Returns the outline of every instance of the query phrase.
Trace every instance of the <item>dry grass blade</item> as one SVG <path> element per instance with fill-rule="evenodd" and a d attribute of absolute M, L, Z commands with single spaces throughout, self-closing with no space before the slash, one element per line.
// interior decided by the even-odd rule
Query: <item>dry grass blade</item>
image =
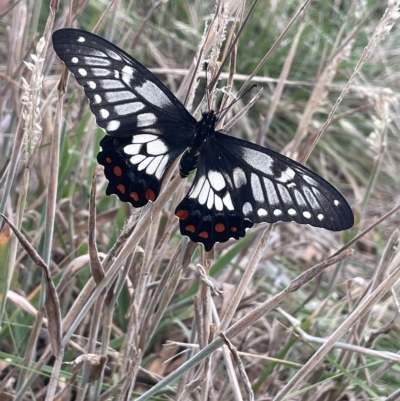
<path fill-rule="evenodd" d="M 236 350 L 233 346 L 232 344 L 224 334 L 222 331 L 220 334 L 220 336 L 231 353 L 234 360 L 239 371 L 240 376 L 242 380 L 247 398 L 248 401 L 253 401 L 254 399 L 254 394 L 251 388 L 251 384 L 248 377 L 246 373 L 242 362 Z"/>
<path fill-rule="evenodd" d="M 141 356 L 141 351 L 133 347 L 130 355 L 129 362 L 130 360 L 125 381 L 124 386 L 121 390 L 121 394 L 119 399 L 122 401 L 126 401 L 130 399 L 130 396 L 140 364 Z"/>
<path fill-rule="evenodd" d="M 278 304 L 283 299 L 289 294 L 296 291 L 315 277 L 328 267 L 350 256 L 354 251 L 347 249 L 339 255 L 326 260 L 311 268 L 291 282 L 284 290 L 259 306 L 243 318 L 238 321 L 225 331 L 226 338 L 231 339 L 256 322 L 264 315 Z M 192 358 L 162 380 L 151 389 L 137 399 L 137 401 L 144 401 L 148 399 L 159 391 L 182 375 L 187 369 L 191 368 L 199 363 L 217 349 L 223 345 L 223 340 L 219 337 L 210 344 L 200 351 Z"/>
<path fill-rule="evenodd" d="M 89 232 L 88 237 L 89 247 L 89 251 L 91 270 L 93 277 L 98 285 L 104 277 L 105 274 L 99 257 L 96 242 L 96 204 L 95 200 L 96 196 L 96 189 L 95 174 L 92 178 L 92 183 L 90 196 L 89 207 Z"/>
<path fill-rule="evenodd" d="M 273 227 L 273 225 L 268 225 L 268 227 L 263 233 L 257 246 L 257 250 L 253 254 L 252 258 L 249 263 L 243 275 L 236 291 L 228 307 L 222 320 L 219 329 L 224 332 L 228 327 L 237 308 L 252 278 L 267 243 Z"/>
<path fill-rule="evenodd" d="M 340 338 L 360 319 L 383 297 L 400 278 L 400 259 L 399 259 L 392 262 L 392 273 L 380 284 L 376 290 L 360 303 L 348 317 L 316 352 L 279 393 L 274 399 L 274 401 L 283 400 L 285 396 L 289 394 L 289 391 L 294 391 L 295 388 L 302 383 L 304 378 L 313 371 L 323 358 Z"/>
<path fill-rule="evenodd" d="M 42 269 L 46 288 L 46 297 L 45 304 L 48 320 L 48 328 L 50 336 L 50 340 L 52 347 L 52 354 L 57 357 L 60 355 L 61 333 L 61 317 L 59 301 L 51 276 L 50 271 L 48 267 L 40 256 L 25 237 L 9 219 L 1 213 L 0 215 L 10 227 L 18 239 L 21 245 L 35 264 Z"/>
<path fill-rule="evenodd" d="M 304 159 L 304 163 L 308 159 L 311 153 L 319 139 L 325 131 L 327 127 L 330 123 L 339 105 L 350 88 L 355 78 L 360 71 L 363 65 L 371 55 L 378 44 L 381 41 L 387 36 L 394 25 L 395 21 L 400 17 L 399 9 L 400 5 L 398 1 L 394 0 L 388 2 L 388 7 L 382 17 L 380 22 L 376 28 L 367 46 L 364 50 L 349 80 L 332 108 L 326 121 L 319 131 L 312 145 L 309 149 Z"/>

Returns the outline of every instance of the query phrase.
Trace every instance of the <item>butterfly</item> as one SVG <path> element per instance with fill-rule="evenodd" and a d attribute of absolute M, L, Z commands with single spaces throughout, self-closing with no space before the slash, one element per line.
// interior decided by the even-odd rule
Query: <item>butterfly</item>
<path fill-rule="evenodd" d="M 310 225 L 334 231 L 344 230 L 352 227 L 354 220 L 352 210 L 342 195 L 329 183 L 306 167 L 270 149 L 225 134 L 214 129 L 219 115 L 213 111 L 203 112 L 201 120 L 197 121 L 167 87 L 143 65 L 119 48 L 95 34 L 75 29 L 62 29 L 54 32 L 52 36 L 54 50 L 72 73 L 84 90 L 97 123 L 107 134 L 100 143 L 102 149 L 97 157 L 108 180 L 107 195 L 116 194 L 122 202 L 129 202 L 136 208 L 157 200 L 166 172 L 175 160 L 180 157 L 179 171 L 182 178 L 187 177 L 192 171 L 196 171 L 191 187 L 186 195 L 176 208 L 175 213 L 179 220 L 181 233 L 195 242 L 202 243 L 207 251 L 211 250 L 216 242 L 226 242 L 231 238 L 240 239 L 255 223 L 284 221 Z"/>

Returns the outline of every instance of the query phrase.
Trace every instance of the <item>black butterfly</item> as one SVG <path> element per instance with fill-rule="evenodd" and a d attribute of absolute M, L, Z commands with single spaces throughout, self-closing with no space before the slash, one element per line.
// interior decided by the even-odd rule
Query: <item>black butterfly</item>
<path fill-rule="evenodd" d="M 98 162 L 104 166 L 108 182 L 107 195 L 116 194 L 123 202 L 129 202 L 135 207 L 140 207 L 157 198 L 166 172 L 176 159 L 182 155 L 180 162 L 180 175 L 184 177 L 197 168 L 193 183 L 187 195 L 177 207 L 175 213 L 180 221 L 180 231 L 193 241 L 203 243 L 208 252 L 216 242 L 224 242 L 231 238 L 239 239 L 255 223 L 285 221 L 292 221 L 336 231 L 352 228 L 354 218 L 351 209 L 341 194 L 325 180 L 302 165 L 276 152 L 249 142 L 229 136 L 215 130 L 217 115 L 214 111 L 204 112 L 201 121 L 196 121 L 178 99 L 145 67 L 122 50 L 97 35 L 74 29 L 62 29 L 53 33 L 53 45 L 57 54 L 75 76 L 79 84 L 83 86 L 98 124 L 108 134 L 100 142 L 102 150 L 97 157 Z"/>

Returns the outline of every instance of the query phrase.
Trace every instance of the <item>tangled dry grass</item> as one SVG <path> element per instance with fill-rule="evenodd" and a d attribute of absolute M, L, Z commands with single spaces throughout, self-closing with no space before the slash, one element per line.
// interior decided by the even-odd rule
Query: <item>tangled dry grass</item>
<path fill-rule="evenodd" d="M 47 3 L 22 1 L 0 5 L 0 127 L 0 211 L 6 221 L 0 234 L 0 399 L 9 400 L 168 400 L 395 400 L 400 398 L 398 300 L 399 259 L 398 196 L 400 192 L 398 100 L 399 96 L 398 1 L 288 1 L 260 0 L 248 5 L 243 1 L 164 1 Z M 97 127 L 83 92 L 71 77 L 66 88 L 59 85 L 64 66 L 57 60 L 50 41 L 52 31 L 68 25 L 99 33 L 151 68 L 196 116 L 204 108 L 205 76 L 200 67 L 205 60 L 210 64 L 209 87 L 214 108 L 243 93 L 252 81 L 264 92 L 250 91 L 231 107 L 222 122 L 231 134 L 256 142 L 307 163 L 314 170 L 341 190 L 352 206 L 357 220 L 354 228 L 340 234 L 293 224 L 260 225 L 251 230 L 244 239 L 216 245 L 214 253 L 207 254 L 181 236 L 173 212 L 188 184 L 174 174 L 158 201 L 138 211 L 105 194 L 106 180 L 95 160 L 103 132 Z"/>

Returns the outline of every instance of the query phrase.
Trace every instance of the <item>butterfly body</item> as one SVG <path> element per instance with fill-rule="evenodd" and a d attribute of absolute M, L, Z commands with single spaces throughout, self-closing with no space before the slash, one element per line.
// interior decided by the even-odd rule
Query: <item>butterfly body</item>
<path fill-rule="evenodd" d="M 180 174 L 183 178 L 196 171 L 190 190 L 174 211 L 179 220 L 181 233 L 193 241 L 202 243 L 208 252 L 216 242 L 224 242 L 231 238 L 240 239 L 254 223 L 288 221 L 311 225 L 334 231 L 339 231 L 352 227 L 354 219 L 351 209 L 341 194 L 329 183 L 302 165 L 274 151 L 214 130 L 218 115 L 213 111 L 203 113 L 201 121 L 197 121 L 174 95 L 145 67 L 122 50 L 97 35 L 74 29 L 62 29 L 53 33 L 54 49 L 84 89 L 98 125 L 108 133 L 100 142 L 102 148 L 96 160 L 104 167 L 105 176 L 108 180 L 107 195 L 115 194 L 123 201 L 139 207 L 157 199 L 166 173 L 176 159 L 180 158 Z"/>
<path fill-rule="evenodd" d="M 197 121 L 196 127 L 192 141 L 184 153 L 180 161 L 180 174 L 182 178 L 186 177 L 197 168 L 198 160 L 205 142 L 215 133 L 215 124 L 217 120 L 216 113 L 213 111 L 203 113 L 202 118 L 198 123 Z"/>

